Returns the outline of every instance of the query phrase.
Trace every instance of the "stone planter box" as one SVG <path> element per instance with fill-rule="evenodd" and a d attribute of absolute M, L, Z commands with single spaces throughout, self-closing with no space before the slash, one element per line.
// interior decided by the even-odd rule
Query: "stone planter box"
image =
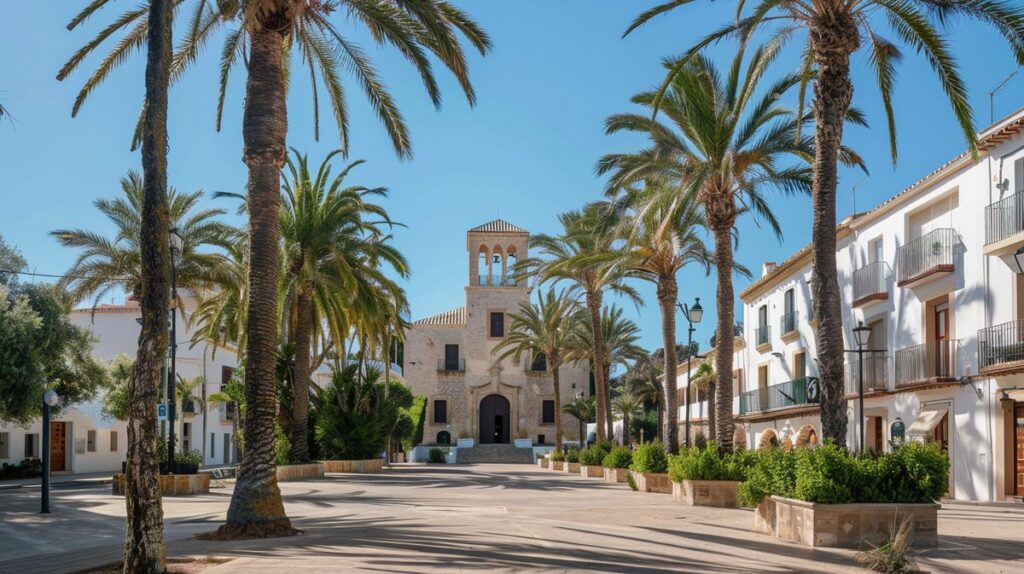
<path fill-rule="evenodd" d="M 289 481 L 293 481 L 323 478 L 324 474 L 324 464 L 320 463 L 311 463 L 309 464 L 285 465 L 276 467 L 277 478 L 278 482 Z"/>
<path fill-rule="evenodd" d="M 533 440 L 528 438 L 524 439 L 514 439 L 514 446 L 517 448 L 533 448 Z"/>
<path fill-rule="evenodd" d="M 382 472 L 384 465 L 383 459 L 366 459 L 362 460 L 331 460 L 319 461 L 323 468 L 323 472 L 332 473 L 373 473 Z"/>
<path fill-rule="evenodd" d="M 639 492 L 658 493 L 672 494 L 672 482 L 668 477 L 668 473 L 643 473 L 632 471 L 628 471 L 633 478 Z"/>
<path fill-rule="evenodd" d="M 178 496 L 209 493 L 210 485 L 210 477 L 208 473 L 192 474 L 159 475 L 159 482 L 161 496 Z M 126 491 L 126 475 L 120 473 L 113 475 L 112 490 L 114 495 L 124 495 Z"/>
<path fill-rule="evenodd" d="M 581 464 L 579 468 L 581 477 L 588 478 L 603 478 L 605 469 L 601 466 L 595 465 L 583 465 Z"/>
<path fill-rule="evenodd" d="M 673 500 L 691 506 L 703 506 L 727 508 L 738 508 L 738 495 L 737 488 L 740 482 L 734 481 L 701 481 L 685 480 L 680 482 L 672 482 L 672 490 Z"/>
<path fill-rule="evenodd" d="M 456 445 L 459 448 L 472 448 L 475 444 L 474 439 L 470 438 L 458 438 Z"/>
<path fill-rule="evenodd" d="M 628 469 L 614 468 L 603 468 L 603 474 L 605 482 L 614 483 L 626 483 L 628 474 L 629 473 Z"/>
<path fill-rule="evenodd" d="M 556 471 L 564 471 L 564 467 L 565 465 L 564 461 L 555 461 L 551 460 L 550 463 L 550 469 Z"/>
<path fill-rule="evenodd" d="M 878 544 L 906 518 L 910 516 L 912 543 L 914 547 L 937 547 L 937 514 L 940 504 L 886 504 L 880 503 L 818 504 L 774 496 L 760 503 L 755 513 L 755 530 L 782 540 L 813 547 L 830 547 L 864 549 L 868 543 Z"/>
<path fill-rule="evenodd" d="M 578 463 L 567 462 L 563 464 L 563 471 L 570 474 L 580 474 L 580 464 Z"/>
<path fill-rule="evenodd" d="M 542 457 L 537 460 L 537 464 L 539 468 L 544 469 L 548 469 L 550 465 L 550 460 L 544 457 Z"/>

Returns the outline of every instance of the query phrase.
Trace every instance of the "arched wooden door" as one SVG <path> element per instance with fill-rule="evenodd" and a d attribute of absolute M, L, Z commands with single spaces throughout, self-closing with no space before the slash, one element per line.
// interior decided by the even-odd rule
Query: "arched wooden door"
<path fill-rule="evenodd" d="M 482 399 L 479 408 L 479 442 L 483 444 L 491 444 L 495 443 L 506 444 L 510 442 L 510 405 L 508 400 L 501 395 L 493 394 Z"/>

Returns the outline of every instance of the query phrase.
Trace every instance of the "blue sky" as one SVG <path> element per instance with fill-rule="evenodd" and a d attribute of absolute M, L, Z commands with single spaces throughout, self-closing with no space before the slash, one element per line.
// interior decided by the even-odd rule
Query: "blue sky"
<path fill-rule="evenodd" d="M 466 0 L 460 2 L 494 38 L 495 52 L 486 58 L 472 57 L 471 70 L 479 105 L 470 108 L 449 76 L 439 74 L 446 101 L 441 112 L 433 109 L 412 69 L 392 50 L 375 48 L 357 26 L 338 17 L 339 26 L 369 50 L 410 125 L 415 155 L 412 161 L 398 161 L 384 132 L 353 84 L 351 91 L 351 158 L 369 161 L 354 172 L 351 181 L 392 190 L 386 204 L 395 219 L 409 226 L 395 232 L 397 246 L 410 258 L 413 274 L 407 285 L 414 318 L 460 306 L 468 273 L 464 231 L 497 216 L 535 232 L 558 232 L 556 214 L 600 197 L 602 182 L 592 173 L 596 160 L 606 152 L 635 150 L 643 142 L 631 136 L 604 136 L 601 126 L 609 114 L 632 110 L 628 97 L 661 81 L 660 58 L 680 52 L 731 17 L 732 2 L 701 2 L 658 20 L 623 40 L 619 37 L 632 18 L 654 1 L 570 0 Z M 69 55 L 129 4 L 118 2 L 73 33 L 63 28 L 83 2 L 16 2 L 6 8 L 8 26 L 0 40 L 0 100 L 16 119 L 0 126 L 0 162 L 2 166 L 0 235 L 19 247 L 37 272 L 62 273 L 75 254 L 58 246 L 48 231 L 71 226 L 106 232 L 112 228 L 91 206 L 93 199 L 117 195 L 119 178 L 140 164 L 128 144 L 142 94 L 143 58 L 138 54 L 97 89 L 75 120 L 69 116 L 75 95 L 97 61 L 94 57 L 71 79 L 57 83 L 54 76 Z M 872 176 L 843 171 L 838 202 L 840 219 L 853 211 L 852 186 L 856 186 L 858 211 L 878 204 L 965 148 L 962 137 L 927 63 L 908 49 L 895 93 L 900 160 L 895 169 L 889 161 L 882 109 L 863 53 L 854 58 L 855 103 L 867 112 L 873 128 L 848 130 L 846 142 L 866 157 Z M 171 91 L 169 183 L 183 190 L 244 191 L 246 173 L 241 157 L 242 74 L 231 82 L 222 133 L 214 132 L 218 43 L 208 45 L 197 66 Z M 969 89 L 978 127 L 989 123 L 989 91 L 1016 68 L 1010 54 L 992 31 L 972 23 L 957 26 L 950 39 Z M 778 197 L 774 203 L 786 234 L 782 244 L 751 220 L 742 221 L 737 260 L 757 271 L 765 260 L 780 261 L 810 240 L 810 199 Z M 297 77 L 289 101 L 289 143 L 318 159 L 338 144 L 327 115 L 321 115 L 321 142 L 314 142 L 308 84 Z M 714 325 L 714 282 L 695 269 L 680 274 L 681 299 L 701 297 L 708 311 L 695 336 L 705 347 Z M 639 285 L 648 306 L 627 311 L 640 323 L 646 348 L 660 347 L 659 318 L 651 286 Z M 996 97 L 996 118 L 1024 106 L 1024 79 L 1015 77 Z M 795 65 L 794 54 L 786 54 L 773 70 L 781 74 Z M 725 66 L 733 47 L 720 45 L 711 52 Z M 738 278 L 737 291 L 749 282 Z"/>

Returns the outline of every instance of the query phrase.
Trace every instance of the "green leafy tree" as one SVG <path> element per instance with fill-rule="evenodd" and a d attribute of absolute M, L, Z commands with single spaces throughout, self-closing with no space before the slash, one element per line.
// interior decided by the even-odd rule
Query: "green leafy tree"
<path fill-rule="evenodd" d="M 130 409 L 130 383 L 135 361 L 130 356 L 123 354 L 118 354 L 111 362 L 108 368 L 110 380 L 107 390 L 102 399 L 101 412 L 103 416 L 122 421 L 128 420 Z"/>
<path fill-rule="evenodd" d="M 605 349 L 602 372 L 605 380 L 610 380 L 611 367 L 616 366 L 628 367 L 630 363 L 642 359 L 646 353 L 638 344 L 640 333 L 639 327 L 632 321 L 624 317 L 622 309 L 614 304 L 601 310 L 600 330 Z M 594 355 L 594 333 L 585 315 L 576 325 L 569 343 L 569 349 L 566 355 L 567 359 L 576 362 L 587 360 L 596 371 L 598 363 Z"/>
<path fill-rule="evenodd" d="M 17 284 L 18 274 L 26 268 L 27 264 L 20 252 L 17 248 L 6 243 L 1 235 L 0 238 L 0 284 L 10 286 Z"/>
<path fill-rule="evenodd" d="M 897 67 L 903 56 L 901 48 L 882 34 L 887 27 L 905 45 L 924 56 L 937 76 L 972 152 L 976 152 L 976 137 L 966 86 L 962 79 L 947 36 L 964 19 L 975 20 L 988 25 L 1001 35 L 1019 64 L 1024 64 L 1024 5 L 1017 2 L 982 0 L 826 0 L 811 2 L 796 0 L 737 1 L 737 19 L 707 36 L 683 56 L 673 61 L 661 89 L 653 96 L 652 107 L 659 108 L 671 86 L 703 47 L 726 37 L 738 37 L 745 43 L 758 29 L 767 31 L 776 45 L 802 34 L 805 39 L 802 62 L 797 76 L 802 109 L 807 86 L 813 82 L 814 148 L 813 173 L 812 281 L 817 329 L 818 362 L 822 385 L 821 410 L 823 436 L 841 443 L 846 440 L 847 421 L 843 387 L 844 352 L 841 305 L 836 262 L 836 196 L 839 163 L 843 160 L 842 140 L 845 121 L 849 118 L 854 89 L 850 69 L 850 57 L 863 49 L 874 72 L 874 83 L 882 100 L 888 125 L 890 151 L 894 164 L 898 155 L 892 95 Z M 626 35 L 656 16 L 692 2 L 692 0 L 674 0 L 657 5 L 639 15 L 626 31 Z"/>
<path fill-rule="evenodd" d="M 551 287 L 546 293 L 542 293 L 537 304 L 522 303 L 518 311 L 510 314 L 510 325 L 507 333 L 492 351 L 498 361 L 511 357 L 516 364 L 520 363 L 524 355 L 532 361 L 542 354 L 551 377 L 555 405 L 561 405 L 560 369 L 565 361 L 571 338 L 581 317 L 577 310 L 577 303 L 563 291 L 557 292 Z M 555 450 L 562 450 L 562 422 L 560 413 L 555 414 Z"/>

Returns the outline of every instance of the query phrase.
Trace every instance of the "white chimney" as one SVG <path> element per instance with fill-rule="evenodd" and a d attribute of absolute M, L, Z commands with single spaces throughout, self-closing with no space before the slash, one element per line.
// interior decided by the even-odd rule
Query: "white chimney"
<path fill-rule="evenodd" d="M 772 261 L 768 261 L 763 263 L 762 268 L 762 278 L 767 276 L 773 272 L 776 268 L 776 263 Z"/>

